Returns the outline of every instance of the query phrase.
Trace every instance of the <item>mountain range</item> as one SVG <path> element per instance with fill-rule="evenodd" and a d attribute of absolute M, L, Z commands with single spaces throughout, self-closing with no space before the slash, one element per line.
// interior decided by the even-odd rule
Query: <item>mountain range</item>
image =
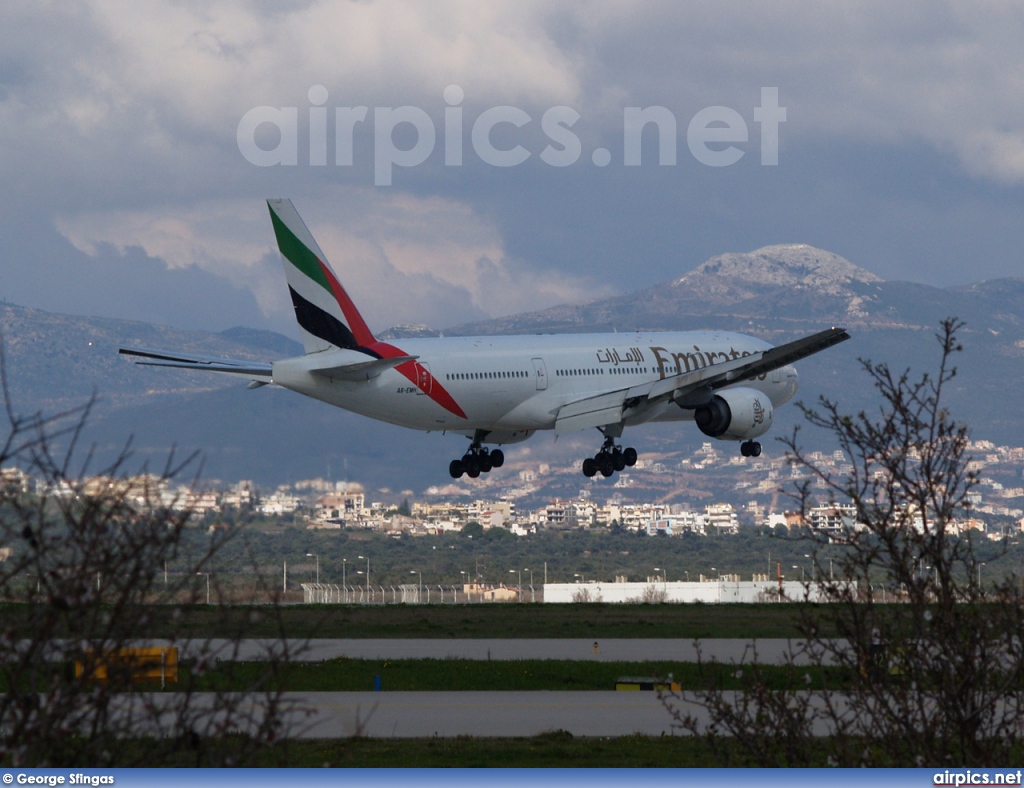
<path fill-rule="evenodd" d="M 240 327 L 216 334 L 115 319 L 61 315 L 0 302 L 0 320 L 11 400 L 18 412 L 61 410 L 98 395 L 86 438 L 96 446 L 96 467 L 112 457 L 133 436 L 133 462 L 160 465 L 173 445 L 180 452 L 202 451 L 204 478 L 252 479 L 265 486 L 318 476 L 362 481 L 372 488 L 420 490 L 447 481 L 447 459 L 463 451 L 463 437 L 419 434 L 369 420 L 273 387 L 249 391 L 243 382 L 222 376 L 134 367 L 116 354 L 118 345 L 179 349 L 215 356 L 269 360 L 302 353 L 300 344 L 277 333 Z M 674 280 L 638 292 L 448 328 L 445 335 L 654 330 L 722 329 L 749 333 L 777 343 L 836 324 L 849 328 L 853 340 L 800 363 L 801 399 L 811 404 L 822 394 L 837 401 L 846 412 L 877 408 L 879 403 L 857 358 L 888 363 L 893 369 L 933 370 L 940 350 L 933 337 L 941 318 L 956 315 L 968 323 L 961 333 L 964 351 L 956 357 L 959 372 L 946 400 L 956 417 L 969 423 L 975 437 L 1024 446 L 1024 279 L 1005 279 L 952 288 L 885 280 L 833 253 L 805 245 L 773 245 L 749 253 L 718 255 Z M 626 434 L 636 448 L 664 450 L 705 440 L 692 426 L 647 426 Z M 522 446 L 534 457 L 568 462 L 577 446 L 581 455 L 598 444 L 598 434 L 581 433 L 553 444 L 543 433 Z M 380 333 L 382 338 L 439 334 L 430 327 L 404 325 Z M 796 408 L 786 406 L 777 413 L 775 435 L 801 422 Z"/>

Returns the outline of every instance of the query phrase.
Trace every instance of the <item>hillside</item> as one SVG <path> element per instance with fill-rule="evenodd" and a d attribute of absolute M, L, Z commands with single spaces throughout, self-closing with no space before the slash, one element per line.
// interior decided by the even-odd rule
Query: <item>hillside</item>
<path fill-rule="evenodd" d="M 129 321 L 67 316 L 0 303 L 0 326 L 6 339 L 8 376 L 14 401 L 20 410 L 53 410 L 80 403 L 96 390 L 102 400 L 87 437 L 98 445 L 100 459 L 110 456 L 133 434 L 139 461 L 160 462 L 173 444 L 181 451 L 204 450 L 206 478 L 251 478 L 266 486 L 316 476 L 358 479 L 373 487 L 419 490 L 447 482 L 447 459 L 461 451 L 465 440 L 455 436 L 425 435 L 378 423 L 278 389 L 247 390 L 242 382 L 214 375 L 134 367 L 116 354 L 118 344 L 184 349 L 208 355 L 268 360 L 302 352 L 297 342 L 270 332 L 238 328 L 217 335 Z M 877 403 L 857 358 L 888 362 L 893 368 L 929 369 L 938 355 L 933 333 L 941 318 L 955 314 L 967 320 L 958 376 L 949 393 L 953 414 L 971 424 L 975 437 L 1024 446 L 1024 413 L 1018 395 L 1024 388 L 1024 280 L 1008 279 L 949 289 L 905 282 L 888 282 L 834 254 L 804 245 L 775 245 L 746 254 L 719 255 L 674 280 L 637 293 L 446 329 L 446 335 L 717 328 L 747 332 L 776 343 L 835 324 L 850 328 L 853 340 L 800 363 L 801 399 L 812 404 L 822 394 L 838 400 L 846 410 L 873 409 Z M 669 453 L 704 439 L 694 429 L 654 426 L 633 433 L 638 448 Z M 539 461 L 570 462 L 595 440 L 593 435 L 567 436 L 555 444 L 543 433 L 525 444 Z M 782 434 L 801 421 L 795 407 L 780 410 L 774 434 Z M 431 335 L 431 328 L 401 325 L 388 336 Z"/>
<path fill-rule="evenodd" d="M 805 245 L 773 245 L 749 253 L 718 255 L 675 280 L 632 294 L 460 326 L 446 330 L 447 334 L 719 329 L 741 331 L 777 343 L 836 324 L 850 329 L 852 341 L 800 363 L 801 384 L 800 399 L 813 404 L 821 394 L 832 398 L 851 411 L 875 408 L 874 394 L 858 364 L 859 358 L 888 362 L 893 369 L 928 370 L 938 357 L 934 334 L 940 320 L 955 315 L 968 322 L 962 336 L 964 351 L 956 360 L 960 373 L 949 392 L 948 403 L 957 417 L 969 423 L 977 437 L 1024 446 L 1024 412 L 1018 394 L 1024 387 L 1024 279 L 1004 279 L 948 289 L 907 282 L 887 281 L 833 253 Z"/>
<path fill-rule="evenodd" d="M 946 289 L 905 282 L 888 282 L 832 253 L 800 244 L 767 246 L 746 254 L 727 254 L 714 257 L 675 280 L 634 293 L 575 305 L 561 305 L 540 311 L 448 328 L 446 334 L 637 330 L 679 330 L 709 328 L 744 330 L 769 339 L 820 328 L 823 323 L 841 324 L 852 330 L 897 329 L 915 330 L 934 326 L 939 316 L 957 314 L 976 328 L 988 328 L 1020 338 L 1024 333 L 1024 280 L 1010 279 L 979 283 L 966 288 Z"/>
<path fill-rule="evenodd" d="M 205 355 L 265 360 L 301 352 L 299 344 L 277 334 L 249 329 L 231 329 L 220 334 L 185 330 L 135 321 L 65 315 L 0 302 L 0 329 L 4 342 L 6 369 L 12 399 L 19 412 L 54 411 L 77 405 L 95 393 L 100 396 L 99 412 L 145 403 L 151 397 L 162 394 L 189 395 L 217 390 L 236 383 L 228 378 L 200 373 L 175 372 L 171 375 L 162 375 L 133 367 L 117 354 L 121 345 L 178 349 Z M 276 342 L 276 351 L 267 346 Z"/>

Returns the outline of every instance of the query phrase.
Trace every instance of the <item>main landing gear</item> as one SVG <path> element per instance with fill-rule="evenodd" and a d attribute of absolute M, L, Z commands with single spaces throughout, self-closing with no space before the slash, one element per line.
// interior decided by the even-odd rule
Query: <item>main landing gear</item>
<path fill-rule="evenodd" d="M 742 457 L 759 457 L 763 451 L 760 443 L 755 441 L 746 441 L 741 444 L 740 449 Z"/>
<path fill-rule="evenodd" d="M 502 450 L 498 449 L 491 450 L 481 447 L 479 443 L 474 443 L 462 458 L 451 461 L 449 471 L 452 478 L 459 479 L 464 474 L 472 478 L 477 478 L 483 473 L 487 473 L 493 469 L 501 467 L 504 462 L 504 455 Z"/>
<path fill-rule="evenodd" d="M 604 444 L 595 457 L 585 459 L 582 464 L 582 471 L 586 477 L 593 478 L 599 471 L 603 477 L 611 477 L 616 471 L 621 471 L 626 467 L 633 467 L 637 460 L 637 453 L 634 448 L 628 447 L 624 449 L 614 444 L 614 437 L 608 436 L 605 440 Z"/>

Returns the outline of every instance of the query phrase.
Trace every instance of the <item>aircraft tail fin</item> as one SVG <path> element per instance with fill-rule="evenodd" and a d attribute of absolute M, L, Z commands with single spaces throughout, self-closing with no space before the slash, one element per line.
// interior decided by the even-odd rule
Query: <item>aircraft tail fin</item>
<path fill-rule="evenodd" d="M 303 345 L 307 354 L 321 351 L 333 347 L 360 350 L 376 343 L 375 338 L 329 265 L 324 254 L 289 199 L 269 199 L 267 202 L 297 320 L 301 330 Z"/>

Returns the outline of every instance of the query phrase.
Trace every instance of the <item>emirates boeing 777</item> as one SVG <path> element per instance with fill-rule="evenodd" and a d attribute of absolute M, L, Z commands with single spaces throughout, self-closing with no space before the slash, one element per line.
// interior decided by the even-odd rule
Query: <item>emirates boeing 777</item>
<path fill-rule="evenodd" d="M 715 439 L 737 441 L 743 456 L 759 456 L 762 446 L 755 440 L 771 428 L 774 409 L 794 397 L 799 379 L 792 363 L 850 338 L 844 329 L 834 327 L 776 347 L 748 335 L 718 331 L 422 338 L 383 342 L 374 336 L 289 199 L 267 201 L 305 351 L 304 355 L 263 364 L 139 348 L 121 348 L 119 352 L 144 365 L 217 372 L 250 380 L 249 388 L 273 384 L 369 417 L 413 429 L 457 433 L 471 440 L 468 449 L 448 467 L 453 478 L 476 477 L 504 464 L 501 446 L 525 440 L 539 430 L 554 430 L 556 435 L 596 428 L 604 438 L 598 452 L 581 463 L 585 476 L 610 476 L 637 461 L 636 449 L 618 444 L 625 428 L 648 422 L 693 421 L 702 433 Z"/>

